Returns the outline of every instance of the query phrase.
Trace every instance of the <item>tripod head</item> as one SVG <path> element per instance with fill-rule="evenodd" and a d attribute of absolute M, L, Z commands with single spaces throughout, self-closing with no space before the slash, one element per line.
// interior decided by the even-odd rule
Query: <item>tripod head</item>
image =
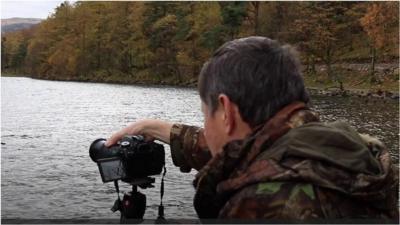
<path fill-rule="evenodd" d="M 122 201 L 119 196 L 119 192 L 118 181 L 114 181 L 115 188 L 118 194 L 118 198 L 111 209 L 113 212 L 117 211 L 121 211 L 120 223 L 125 223 L 127 219 L 132 219 L 142 221 L 145 213 L 146 205 L 146 196 L 138 191 L 137 186 L 143 189 L 150 188 L 154 187 L 155 178 L 147 177 L 137 179 L 129 180 L 123 180 L 123 181 L 132 185 L 132 191 L 123 195 Z"/>
<path fill-rule="evenodd" d="M 137 187 L 144 189 L 154 187 L 155 178 L 149 177 L 142 178 L 136 178 L 132 180 L 123 180 L 123 181 L 132 185 L 132 191 L 124 194 L 122 201 L 119 196 L 118 180 L 113 181 L 119 198 L 115 201 L 114 205 L 110 210 L 114 212 L 117 211 L 121 211 L 120 223 L 126 223 L 130 219 L 136 220 L 128 222 L 138 222 L 138 223 L 143 221 L 143 217 L 145 213 L 146 207 L 146 197 L 143 193 L 138 192 Z M 156 221 L 158 223 L 165 223 L 166 221 L 164 217 L 164 207 L 162 203 L 162 199 L 164 194 L 164 178 L 166 173 L 166 169 L 164 166 L 164 172 L 161 180 L 160 195 L 161 199 L 160 204 L 158 208 L 158 217 Z"/>

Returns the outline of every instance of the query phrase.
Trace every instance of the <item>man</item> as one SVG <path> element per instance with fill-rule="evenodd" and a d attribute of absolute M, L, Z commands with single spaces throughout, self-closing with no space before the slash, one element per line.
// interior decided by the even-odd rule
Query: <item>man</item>
<path fill-rule="evenodd" d="M 156 139 L 170 144 L 173 163 L 186 173 L 193 168 L 199 171 L 194 181 L 196 192 L 194 199 L 194 206 L 200 218 L 301 220 L 316 219 L 367 218 L 397 220 L 398 183 L 396 174 L 392 168 L 388 151 L 378 140 L 359 134 L 346 124 L 340 122 L 328 124 L 319 122 L 318 115 L 307 107 L 309 100 L 301 75 L 299 62 L 296 55 L 290 47 L 264 37 L 249 37 L 228 42 L 218 49 L 211 58 L 203 67 L 199 77 L 199 89 L 204 117 L 204 129 L 157 120 L 144 120 L 133 123 L 113 135 L 106 144 L 110 146 L 127 134 L 140 134 L 151 139 Z"/>

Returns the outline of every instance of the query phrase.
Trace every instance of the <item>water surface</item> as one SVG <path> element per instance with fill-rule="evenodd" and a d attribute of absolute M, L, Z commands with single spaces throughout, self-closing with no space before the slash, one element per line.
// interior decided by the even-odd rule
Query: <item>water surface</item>
<path fill-rule="evenodd" d="M 170 87 L 117 85 L 109 84 L 46 81 L 27 78 L 1 77 L 1 83 L 1 182 L 1 207 L 2 218 L 39 219 L 81 219 L 118 218 L 119 214 L 109 211 L 117 196 L 112 183 L 102 184 L 96 163 L 91 161 L 88 155 L 88 149 L 91 142 L 99 137 L 107 137 L 130 122 L 143 118 L 155 118 L 196 125 L 202 125 L 202 118 L 198 94 L 194 89 Z M 398 160 L 399 107 L 396 101 L 370 101 L 366 103 L 364 99 L 314 96 L 313 106 L 320 112 L 322 119 L 326 121 L 345 120 L 362 132 L 373 134 L 383 140 L 391 150 L 394 160 Z M 184 174 L 173 166 L 169 154 L 169 148 L 165 145 L 167 154 L 166 159 L 168 171 L 165 180 L 165 214 L 167 218 L 197 218 L 192 204 L 194 190 L 191 184 L 195 173 Z M 160 177 L 156 178 L 156 188 L 140 191 L 147 195 L 147 207 L 145 218 L 152 219 L 156 217 L 159 200 Z M 124 191 L 129 191 L 130 187 L 123 183 L 120 188 Z"/>

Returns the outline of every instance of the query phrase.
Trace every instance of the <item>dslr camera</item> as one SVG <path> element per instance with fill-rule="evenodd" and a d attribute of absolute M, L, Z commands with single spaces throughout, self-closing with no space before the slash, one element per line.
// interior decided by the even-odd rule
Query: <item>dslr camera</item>
<path fill-rule="evenodd" d="M 105 146 L 106 139 L 97 139 L 90 145 L 89 154 L 92 160 L 97 163 L 102 179 L 104 183 L 113 181 L 118 197 L 111 209 L 113 212 L 117 211 L 121 211 L 120 223 L 136 223 L 142 221 L 145 213 L 146 205 L 146 196 L 138 191 L 137 187 L 144 188 L 154 187 L 155 178 L 149 176 L 161 174 L 164 168 L 162 176 L 160 192 L 161 202 L 158 209 L 158 216 L 157 221 L 165 222 L 164 213 L 164 208 L 162 204 L 162 199 L 164 192 L 164 177 L 166 172 L 165 163 L 165 153 L 163 145 L 152 142 L 146 142 L 142 136 L 126 136 L 116 144 L 110 147 Z M 132 191 L 124 194 L 122 201 L 119 195 L 119 191 L 118 180 L 121 180 L 132 185 Z"/>
<path fill-rule="evenodd" d="M 163 145 L 152 142 L 146 142 L 142 136 L 126 136 L 115 145 L 108 148 L 104 145 L 107 139 L 98 139 L 93 142 L 90 147 L 89 154 L 92 160 L 98 164 L 99 169 L 103 183 L 117 180 L 121 180 L 125 182 L 130 183 L 138 179 L 144 178 L 148 176 L 156 175 L 161 173 L 165 163 L 165 153 Z"/>

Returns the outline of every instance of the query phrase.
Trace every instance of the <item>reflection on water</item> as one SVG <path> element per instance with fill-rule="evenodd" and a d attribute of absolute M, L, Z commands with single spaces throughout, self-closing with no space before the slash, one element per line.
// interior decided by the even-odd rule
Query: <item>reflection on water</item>
<path fill-rule="evenodd" d="M 112 183 L 102 184 L 97 165 L 89 159 L 88 150 L 90 143 L 97 138 L 108 136 L 128 123 L 141 118 L 156 118 L 196 125 L 202 125 L 202 116 L 200 110 L 200 101 L 196 91 L 192 89 L 167 87 L 151 87 L 87 83 L 43 81 L 26 78 L 10 78 L 2 77 L 1 141 L 2 165 L 2 218 L 46 219 L 71 218 L 79 219 L 118 218 L 119 214 L 112 214 L 110 208 L 117 197 Z M 362 132 L 373 134 L 383 140 L 391 150 L 393 158 L 398 162 L 398 122 L 399 110 L 397 101 L 365 103 L 365 100 L 356 98 L 322 97 L 314 96 L 313 103 L 324 121 L 345 120 Z M 184 174 L 172 165 L 169 155 L 169 149 L 166 145 L 168 172 L 165 179 L 165 193 L 164 200 L 166 218 L 196 218 L 192 205 L 194 190 L 191 184 L 195 172 Z M 159 193 L 160 176 L 156 178 L 156 188 L 141 191 L 147 195 L 147 208 L 145 218 L 155 219 L 160 198 Z M 129 185 L 122 184 L 120 190 L 130 191 Z"/>

